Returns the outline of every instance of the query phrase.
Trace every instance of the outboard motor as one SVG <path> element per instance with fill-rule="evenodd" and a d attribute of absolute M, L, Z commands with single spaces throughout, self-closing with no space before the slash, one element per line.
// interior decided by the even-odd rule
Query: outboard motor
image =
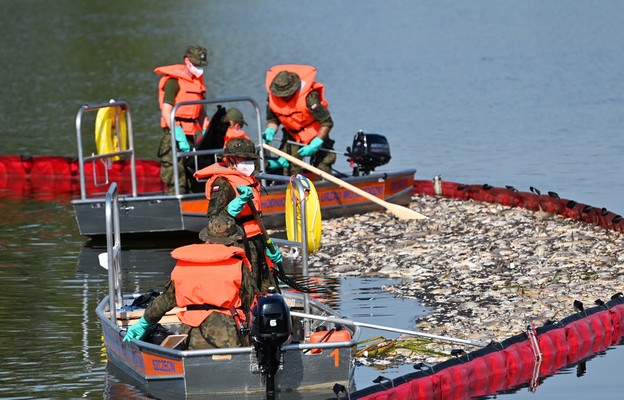
<path fill-rule="evenodd" d="M 377 167 L 387 164 L 391 159 L 389 143 L 385 137 L 381 135 L 372 133 L 365 133 L 360 130 L 355 134 L 352 147 L 347 147 L 347 153 L 349 157 L 349 161 L 354 165 L 353 176 L 368 175 Z"/>
<path fill-rule="evenodd" d="M 275 399 L 275 375 L 279 368 L 281 360 L 281 346 L 290 338 L 292 330 L 292 326 L 289 308 L 281 295 L 276 292 L 275 288 L 271 288 L 266 292 L 259 293 L 255 296 L 251 311 L 251 329 L 250 333 L 256 352 L 259 367 L 266 380 L 266 393 L 267 399 Z"/>

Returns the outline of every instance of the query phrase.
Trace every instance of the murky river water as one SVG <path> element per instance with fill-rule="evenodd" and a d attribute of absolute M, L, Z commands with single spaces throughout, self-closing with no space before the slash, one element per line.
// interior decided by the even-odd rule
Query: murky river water
<path fill-rule="evenodd" d="M 119 99 L 131 103 L 141 157 L 154 158 L 159 134 L 155 67 L 179 61 L 185 45 L 195 41 L 210 48 L 210 65 L 205 69 L 209 97 L 250 96 L 262 105 L 264 98 L 264 73 L 269 66 L 282 63 L 310 63 L 318 68 L 318 79 L 327 85 L 326 93 L 336 124 L 333 134 L 339 149 L 345 149 L 358 129 L 385 134 L 392 146 L 391 168 L 417 167 L 420 179 L 442 174 L 443 179 L 467 183 L 509 184 L 525 190 L 531 185 L 592 205 L 624 213 L 620 133 L 624 124 L 624 28 L 621 23 L 624 3 L 614 0 L 595 2 L 540 1 L 502 2 L 492 0 L 419 2 L 394 0 L 389 2 L 324 0 L 306 5 L 282 0 L 225 2 L 192 0 L 175 3 L 158 0 L 83 2 L 76 0 L 2 1 L 0 55 L 2 61 L 0 119 L 3 154 L 75 156 L 75 115 L 81 105 Z M 0 398 L 124 398 L 143 395 L 107 374 L 102 356 L 100 333 L 93 309 L 106 290 L 106 275 L 87 261 L 93 254 L 78 234 L 68 199 L 11 199 L 3 193 L 0 198 L 0 320 L 4 322 L 0 334 Z M 624 357 L 620 346 L 590 361 L 580 378 L 574 368 L 544 382 L 534 394 L 522 389 L 504 397 L 561 399 L 620 398 L 621 378 L 615 375 Z M 340 311 L 352 318 L 373 318 L 376 323 L 408 328 L 421 311 L 417 305 L 394 299 L 375 289 L 384 281 L 348 280 L 340 282 Z M 162 286 L 167 267 L 144 264 L 146 258 L 167 255 L 163 248 L 127 252 L 129 266 L 127 285 L 141 289 Z M 401 371 L 360 371 L 355 377 L 366 386 L 378 373 L 393 375 Z M 347 169 L 346 159 L 338 160 L 337 169 Z M 360 309 L 374 303 L 373 311 Z"/>

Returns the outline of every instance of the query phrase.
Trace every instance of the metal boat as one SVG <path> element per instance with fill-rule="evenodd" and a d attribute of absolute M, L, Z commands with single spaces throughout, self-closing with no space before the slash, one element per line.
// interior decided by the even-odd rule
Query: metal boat
<path fill-rule="evenodd" d="M 76 118 L 78 153 L 78 167 L 80 186 L 80 198 L 71 201 L 80 232 L 85 237 L 105 237 L 104 190 L 113 181 L 126 184 L 119 184 L 119 194 L 121 229 L 122 234 L 140 234 L 178 232 L 198 233 L 205 225 L 205 217 L 207 210 L 207 202 L 203 189 L 198 193 L 181 194 L 177 177 L 177 162 L 173 163 L 176 180 L 175 194 L 167 195 L 162 191 L 142 192 L 140 187 L 151 187 L 160 182 L 159 174 L 147 175 L 141 172 L 141 160 L 136 160 L 132 128 L 131 111 L 129 105 L 122 101 L 93 105 L 86 105 L 80 108 Z M 383 200 L 400 205 L 408 205 L 411 200 L 415 169 L 383 172 L 375 172 L 375 167 L 389 161 L 389 156 L 382 161 L 375 158 L 374 148 L 378 143 L 367 144 L 365 139 L 382 135 L 358 133 L 359 156 L 352 176 L 340 176 L 347 182 Z M 83 144 L 86 113 L 116 106 L 125 117 L 127 129 L 127 147 L 109 153 L 85 155 Z M 318 194 L 323 218 L 332 218 L 378 210 L 382 207 L 332 182 L 324 180 L 314 182 Z M 264 163 L 260 163 L 262 173 L 258 176 L 264 187 L 262 198 L 263 221 L 268 228 L 284 228 L 285 187 L 284 176 L 266 174 Z M 174 159 L 187 158 L 195 169 L 201 167 L 201 160 L 218 156 L 222 149 L 177 152 L 174 147 Z M 239 97 L 198 101 L 203 104 L 226 104 L 230 103 L 251 105 L 254 111 L 257 131 L 261 132 L 260 112 L 257 103 L 251 98 Z M 115 176 L 109 175 L 114 158 L 121 158 L 125 168 L 115 168 Z M 174 107 L 173 116 L 178 107 L 199 102 L 182 102 Z M 261 158 L 266 157 L 262 146 L 258 146 Z M 382 143 L 389 155 L 389 145 Z M 257 143 L 261 143 L 260 133 Z M 153 184 L 145 184 L 146 179 Z M 315 177 L 308 176 L 313 182 Z M 198 186 L 206 183 L 199 181 Z"/>
<path fill-rule="evenodd" d="M 200 350 L 183 350 L 176 347 L 175 335 L 166 339 L 160 344 L 150 343 L 147 339 L 124 342 L 125 329 L 141 317 L 145 309 L 130 306 L 141 293 L 123 293 L 122 274 L 120 220 L 121 209 L 117 193 L 117 185 L 113 182 L 105 197 L 104 213 L 106 217 L 107 249 L 103 264 L 108 270 L 109 293 L 97 306 L 96 313 L 101 324 L 108 362 L 113 368 L 140 385 L 148 394 L 160 397 L 204 397 L 217 398 L 221 395 L 242 398 L 254 394 L 263 394 L 305 391 L 307 393 L 319 391 L 325 396 L 337 385 L 344 387 L 352 387 L 354 367 L 354 354 L 361 328 L 336 323 L 335 319 L 340 317 L 330 308 L 306 294 L 284 291 L 281 296 L 287 306 L 297 316 L 285 315 L 293 323 L 287 341 L 274 343 L 267 339 L 277 335 L 254 335 L 253 326 L 251 335 L 253 346 L 249 347 Z M 162 326 L 175 332 L 180 324 L 175 314 L 180 309 L 174 309 L 159 322 Z M 303 259 L 304 273 L 307 274 L 307 242 L 303 236 L 301 242 L 281 242 L 299 248 Z M 266 364 L 267 354 L 277 354 L 275 373 L 268 373 Z M 339 335 L 326 335 L 327 332 L 339 332 Z"/>

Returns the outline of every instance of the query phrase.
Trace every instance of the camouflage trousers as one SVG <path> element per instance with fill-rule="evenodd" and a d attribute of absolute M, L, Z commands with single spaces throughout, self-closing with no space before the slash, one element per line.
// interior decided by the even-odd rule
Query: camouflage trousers
<path fill-rule="evenodd" d="M 218 312 L 212 312 L 202 323 L 199 327 L 191 327 L 187 325 L 183 325 L 180 333 L 189 335 L 188 342 L 188 350 L 236 347 L 245 347 L 250 345 L 249 339 L 248 335 L 243 336 L 238 333 L 234 319 L 231 315 Z"/>
<path fill-rule="evenodd" d="M 332 174 L 332 167 L 336 160 L 336 155 L 335 153 L 319 150 L 310 157 L 310 164 L 328 174 Z M 302 157 L 296 152 L 304 146 L 301 146 L 288 143 L 282 143 L 279 149 L 294 157 L 302 160 Z M 290 166 L 284 169 L 284 175 L 290 176 L 300 174 L 302 170 L 300 166 L 290 163 Z M 323 148 L 329 149 L 333 149 L 334 141 L 328 138 L 323 144 Z"/>
<path fill-rule="evenodd" d="M 158 156 L 160 159 L 161 166 L 160 175 L 162 182 L 167 186 L 166 190 L 166 194 L 175 194 L 175 188 L 173 162 L 172 147 L 171 136 L 169 133 L 168 129 L 163 129 L 158 150 Z M 181 194 L 189 193 L 190 183 L 184 163 L 182 159 L 178 159 L 178 176 Z"/>

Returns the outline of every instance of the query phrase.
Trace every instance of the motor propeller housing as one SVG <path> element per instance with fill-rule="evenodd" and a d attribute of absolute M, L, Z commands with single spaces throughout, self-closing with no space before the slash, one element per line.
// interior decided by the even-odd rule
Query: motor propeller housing
<path fill-rule="evenodd" d="M 355 134 L 352 146 L 347 148 L 347 153 L 349 157 L 349 161 L 355 164 L 353 171 L 353 176 L 359 176 L 360 174 L 367 175 L 377 167 L 387 164 L 391 160 L 390 147 L 388 142 L 384 135 L 372 133 L 365 133 L 360 130 Z"/>
<path fill-rule="evenodd" d="M 281 295 L 277 294 L 274 288 L 269 288 L 269 291 L 258 293 L 255 298 L 251 310 L 252 314 L 251 335 L 254 342 L 264 344 L 281 345 L 289 339 L 292 331 L 292 326 L 289 308 Z"/>
<path fill-rule="evenodd" d="M 259 368 L 265 378 L 266 394 L 267 399 L 274 399 L 276 391 L 275 376 L 282 362 L 281 346 L 289 339 L 292 333 L 292 326 L 290 310 L 283 297 L 276 292 L 275 288 L 270 288 L 267 292 L 258 293 L 255 297 L 251 309 L 251 324 L 250 335 L 255 348 Z"/>

